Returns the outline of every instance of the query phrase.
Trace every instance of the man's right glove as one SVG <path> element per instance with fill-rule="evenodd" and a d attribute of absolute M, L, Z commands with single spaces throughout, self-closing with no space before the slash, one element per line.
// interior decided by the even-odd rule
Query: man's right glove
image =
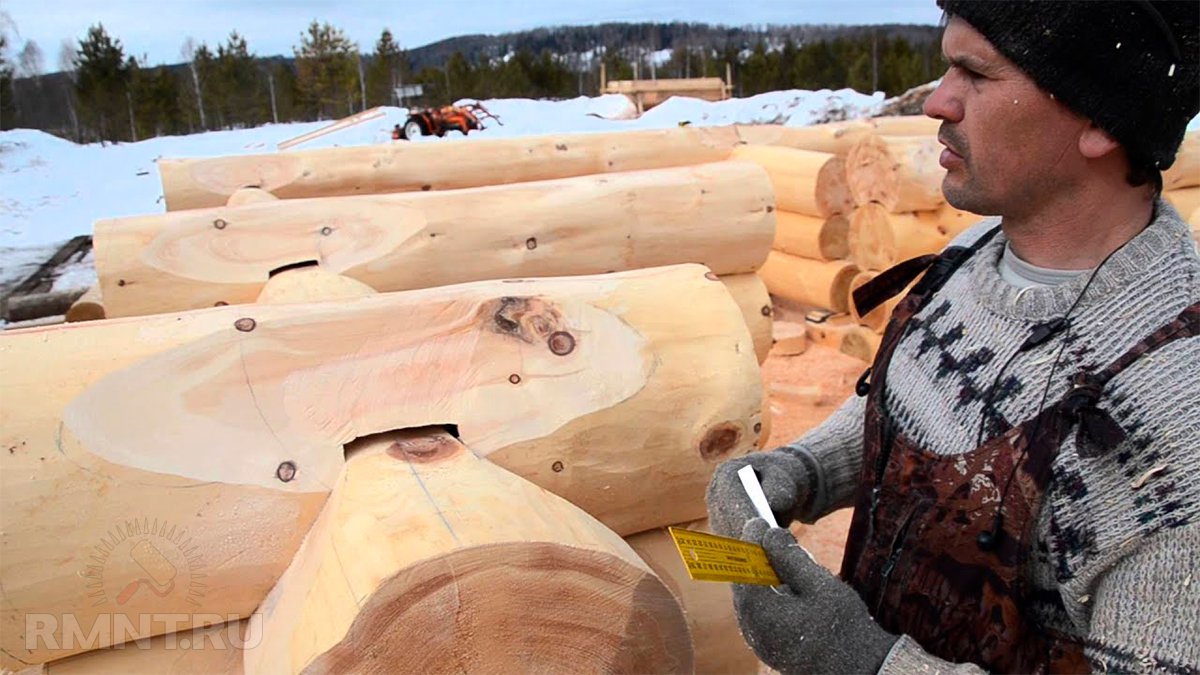
<path fill-rule="evenodd" d="M 808 513 L 814 502 L 818 485 L 818 468 L 815 458 L 803 449 L 784 446 L 771 451 L 754 453 L 727 461 L 718 466 L 707 489 L 706 496 L 710 527 L 714 533 L 733 538 L 739 537 L 746 523 L 758 516 L 737 474 L 738 470 L 747 465 L 753 466 L 761 484 L 769 505 L 780 525 L 786 528 L 789 523 Z"/>
<path fill-rule="evenodd" d="M 843 674 L 877 673 L 900 636 L 888 633 L 874 621 L 863 601 L 854 589 L 814 561 L 787 529 L 772 528 L 761 518 L 748 522 L 741 535 L 742 540 L 762 545 L 783 586 L 779 587 L 737 584 L 733 585 L 733 601 L 740 628 L 747 643 L 762 661 L 784 675 L 819 673 Z"/>

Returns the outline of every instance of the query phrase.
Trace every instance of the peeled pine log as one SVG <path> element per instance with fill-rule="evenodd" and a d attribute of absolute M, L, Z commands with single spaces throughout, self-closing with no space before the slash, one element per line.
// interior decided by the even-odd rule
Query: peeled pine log
<path fill-rule="evenodd" d="M 1200 187 L 1188 187 L 1190 188 L 1179 189 L 1168 191 L 1163 193 L 1163 198 L 1174 206 L 1181 216 L 1185 218 L 1200 207 Z"/>
<path fill-rule="evenodd" d="M 359 437 L 416 426 L 451 423 L 474 452 L 577 505 L 622 535 L 704 516 L 704 491 L 717 463 L 755 449 L 761 429 L 762 381 L 745 319 L 723 284 L 699 264 L 587 277 L 478 283 L 323 303 L 259 305 L 13 331 L 0 336 L 0 444 L 0 550 L 0 582 L 6 592 L 0 622 L 23 627 L 26 614 L 74 615 L 85 630 L 102 617 L 124 616 L 139 628 L 138 616 L 201 613 L 248 616 L 290 563 L 342 469 L 344 446 Z M 0 667 L 12 668 L 70 654 L 27 644 L 19 630 L 0 633 Z M 188 628 L 155 621 L 136 637 Z M 152 550 L 132 551 L 146 539 Z"/>
<path fill-rule="evenodd" d="M 237 189 L 226 201 L 226 206 L 240 206 L 248 204 L 278 201 L 278 198 L 265 190 L 255 187 L 245 187 Z"/>
<path fill-rule="evenodd" d="M 756 443 L 756 448 L 760 450 L 765 447 L 770 437 L 772 425 L 773 414 L 768 397 L 764 396 L 762 408 L 760 412 L 760 427 L 758 427 L 758 439 Z"/>
<path fill-rule="evenodd" d="M 855 322 L 880 333 L 886 325 L 891 309 L 886 302 L 864 315 L 859 312 L 852 294 L 859 288 L 875 278 L 878 273 L 870 271 L 862 271 L 853 278 L 849 287 L 850 296 L 848 300 L 851 315 Z"/>
<path fill-rule="evenodd" d="M 848 237 L 849 221 L 844 215 L 834 215 L 827 218 L 820 218 L 784 211 L 776 211 L 776 233 L 772 248 L 790 254 L 822 261 L 843 259 L 849 255 Z"/>
<path fill-rule="evenodd" d="M 284 200 L 288 199 L 454 189 L 545 180 L 568 177 L 692 165 L 725 160 L 738 139 L 734 128 L 686 128 L 593 134 L 568 134 L 504 139 L 456 140 L 433 144 L 393 143 L 199 159 L 158 159 L 167 211 L 223 206 L 241 188 L 258 188 Z"/>
<path fill-rule="evenodd" d="M 391 673 L 398 668 L 419 673 L 518 672 L 688 673 L 693 669 L 692 639 L 683 611 L 667 587 L 621 538 L 573 505 L 479 457 L 449 433 L 415 429 L 363 439 L 346 449 L 346 462 L 324 509 L 293 561 L 253 618 L 262 622 L 263 640 L 245 651 L 245 670 L 250 673 Z"/>
<path fill-rule="evenodd" d="M 775 203 L 778 209 L 822 218 L 851 210 L 854 204 L 847 185 L 844 161 L 832 154 L 783 147 L 752 145 L 742 145 L 734 149 L 729 159 L 756 163 L 766 171 L 774 191 Z"/>
<path fill-rule="evenodd" d="M 17 323 L 47 317 L 63 317 L 70 309 L 75 302 L 84 295 L 87 289 L 76 288 L 65 290 L 53 290 L 45 292 L 9 296 L 2 302 L 2 318 L 9 323 Z"/>
<path fill-rule="evenodd" d="M 860 206 L 873 202 L 881 204 L 890 212 L 907 212 L 937 209 L 944 201 L 941 185 L 946 172 L 938 163 L 942 148 L 934 137 L 888 136 L 868 136 L 859 140 L 846 156 L 846 172 L 850 191 L 856 204 Z"/>
<path fill-rule="evenodd" d="M 770 293 L 809 307 L 825 308 L 837 312 L 848 312 L 847 295 L 850 282 L 859 270 L 849 261 L 836 261 L 824 262 L 800 257 L 772 250 L 759 273 Z"/>
<path fill-rule="evenodd" d="M 690 579 L 667 529 L 659 528 L 625 538 L 627 542 L 667 585 L 683 607 L 695 646 L 695 674 L 700 675 L 755 675 L 759 672 L 760 662 L 742 637 L 734 611 L 730 585 L 716 582 L 698 582 Z M 711 532 L 707 519 L 678 525 L 692 531 Z"/>
<path fill-rule="evenodd" d="M 794 356 L 806 352 L 808 345 L 808 339 L 804 325 L 791 321 L 778 321 L 773 321 L 773 351 L 780 356 Z"/>
<path fill-rule="evenodd" d="M 806 320 L 807 333 L 811 343 L 836 350 L 869 364 L 873 362 L 883 337 L 867 327 L 858 324 L 850 315 L 833 315 L 820 322 Z"/>
<path fill-rule="evenodd" d="M 911 258 L 930 253 L 938 253 L 950 242 L 950 236 L 939 223 L 937 215 L 931 212 L 911 213 L 890 213 L 881 204 L 867 204 L 857 208 L 850 221 L 849 238 L 850 257 L 861 270 L 882 271 Z"/>
<path fill-rule="evenodd" d="M 873 363 L 882 341 L 881 335 L 863 326 L 855 326 L 844 335 L 840 350 L 843 353 L 858 359 L 868 364 Z"/>
<path fill-rule="evenodd" d="M 99 320 L 104 319 L 106 315 L 99 284 L 97 283 L 90 287 L 70 306 L 65 315 L 65 321 L 70 322 L 77 322 Z"/>
<path fill-rule="evenodd" d="M 1192 187 L 1200 187 L 1200 130 L 1194 130 L 1187 133 L 1177 153 L 1175 161 L 1169 169 L 1163 173 L 1163 191 L 1172 191 Z"/>
<path fill-rule="evenodd" d="M 333 300 L 349 300 L 374 295 L 376 291 L 362 282 L 317 266 L 310 266 L 297 269 L 287 270 L 272 276 L 265 284 L 256 301 L 261 304 L 283 304 Z"/>
<path fill-rule="evenodd" d="M 938 224 L 945 232 L 952 239 L 984 219 L 984 216 L 958 209 L 946 203 L 933 212 L 936 216 Z"/>
<path fill-rule="evenodd" d="M 886 209 L 880 205 L 868 203 L 856 209 L 850 220 L 848 235 L 849 257 L 860 270 L 884 270 L 890 267 L 895 259 L 895 244 Z"/>
<path fill-rule="evenodd" d="M 882 136 L 936 136 L 940 129 L 941 121 L 924 115 L 901 115 L 899 116 L 883 116 L 870 118 L 868 121 L 874 128 L 875 133 Z"/>
<path fill-rule="evenodd" d="M 882 337 L 867 327 L 860 325 L 849 315 L 833 315 L 821 321 L 806 320 L 807 333 L 811 343 L 833 349 L 868 363 L 872 362 L 877 351 Z"/>
<path fill-rule="evenodd" d="M 96 267 L 110 318 L 254 302 L 273 270 L 311 262 L 385 292 L 491 279 L 580 275 L 692 262 L 704 263 L 717 274 L 751 273 L 761 265 L 773 240 L 775 220 L 770 182 L 762 168 L 747 162 L 722 162 L 705 165 L 453 191 L 327 199 L 293 200 L 97 221 L 95 228 Z"/>
<path fill-rule="evenodd" d="M 852 281 L 850 285 L 850 297 L 848 301 L 853 319 L 860 325 L 868 328 L 878 334 L 882 334 L 886 327 L 895 308 L 906 295 L 913 284 L 900 293 L 887 300 L 879 306 L 864 315 L 860 314 L 853 300 L 853 292 L 866 283 L 875 278 L 876 272 L 865 271 L 859 273 Z"/>
<path fill-rule="evenodd" d="M 851 120 L 800 127 L 789 127 L 774 124 L 760 125 L 736 125 L 736 132 L 742 141 L 751 145 L 770 145 L 839 155 L 844 156 L 858 139 L 875 131 L 875 126 L 864 120 Z"/>
<path fill-rule="evenodd" d="M 772 346 L 772 306 L 770 296 L 765 284 L 756 273 L 722 276 L 721 280 L 741 310 L 752 338 L 757 359 L 760 364 L 766 360 Z"/>
<path fill-rule="evenodd" d="M 123 645 L 85 652 L 29 669 L 29 674 L 50 675 L 243 675 L 243 646 L 254 642 L 258 638 L 247 619 L 222 624 L 162 635 L 147 639 L 136 645 Z M 27 671 L 19 671 L 17 675 L 24 675 Z"/>

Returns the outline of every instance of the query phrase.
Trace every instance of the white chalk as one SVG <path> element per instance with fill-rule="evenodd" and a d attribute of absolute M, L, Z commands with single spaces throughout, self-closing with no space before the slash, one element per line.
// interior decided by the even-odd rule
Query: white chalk
<path fill-rule="evenodd" d="M 743 486 L 747 493 L 759 516 L 763 518 L 770 526 L 776 528 L 780 527 L 775 518 L 773 513 L 769 507 L 768 502 L 752 466 L 748 465 L 739 469 L 738 474 Z"/>

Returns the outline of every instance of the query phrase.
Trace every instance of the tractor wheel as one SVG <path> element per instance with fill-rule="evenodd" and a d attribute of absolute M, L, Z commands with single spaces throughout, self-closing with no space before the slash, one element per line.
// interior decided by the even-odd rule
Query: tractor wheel
<path fill-rule="evenodd" d="M 418 119 L 414 118 L 407 121 L 403 127 L 404 135 L 408 140 L 414 140 L 425 134 L 423 126 Z"/>

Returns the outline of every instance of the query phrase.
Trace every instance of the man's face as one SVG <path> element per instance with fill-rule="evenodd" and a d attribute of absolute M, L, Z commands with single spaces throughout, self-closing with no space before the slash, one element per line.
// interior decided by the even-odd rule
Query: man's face
<path fill-rule="evenodd" d="M 941 41 L 944 55 L 951 65 L 935 92 L 927 99 L 924 108 L 926 115 L 943 121 L 938 137 L 945 147 L 939 162 L 948 172 L 942 183 L 947 202 L 958 208 L 985 215 L 1021 216 L 1032 213 L 1080 175 L 1085 163 L 1078 150 L 1078 137 L 1088 123 L 1038 88 L 1034 81 L 993 47 L 990 42 L 963 20 L 952 16 Z"/>

